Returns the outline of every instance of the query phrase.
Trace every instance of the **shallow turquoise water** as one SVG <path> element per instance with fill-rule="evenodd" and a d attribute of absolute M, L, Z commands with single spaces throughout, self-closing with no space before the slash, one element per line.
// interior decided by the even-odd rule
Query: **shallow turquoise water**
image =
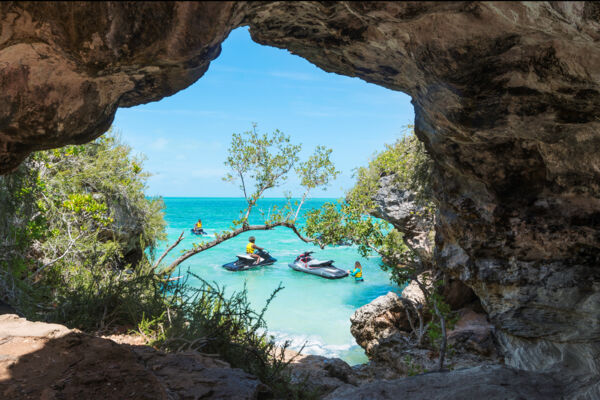
<path fill-rule="evenodd" d="M 292 340 L 292 348 L 298 349 L 307 341 L 303 353 L 339 357 L 352 364 L 366 362 L 366 357 L 350 333 L 350 317 L 356 309 L 379 296 L 399 289 L 390 283 L 388 275 L 379 268 L 379 257 L 362 259 L 354 247 L 331 247 L 321 250 L 317 247 L 303 242 L 288 228 L 278 228 L 271 231 L 261 231 L 247 232 L 216 247 L 192 257 L 182 264 L 182 272 L 189 267 L 191 271 L 206 280 L 216 282 L 230 290 L 241 290 L 246 281 L 250 300 L 255 309 L 261 309 L 266 299 L 281 282 L 285 289 L 279 293 L 271 304 L 266 316 L 269 332 L 279 340 Z M 181 250 L 191 248 L 192 243 L 210 239 L 214 233 L 227 229 L 246 204 L 243 198 L 165 198 L 168 243 L 173 243 L 181 232 L 185 230 L 185 240 L 166 258 L 167 263 L 177 257 Z M 314 256 L 319 259 L 334 259 L 337 267 L 350 270 L 356 260 L 361 261 L 365 281 L 357 284 L 353 278 L 330 280 L 292 270 L 287 265 L 300 253 L 308 250 L 315 251 Z M 234 260 L 236 254 L 244 253 L 248 237 L 256 236 L 256 244 L 267 249 L 278 261 L 273 265 L 257 270 L 238 272 L 227 271 L 220 265 Z M 190 234 L 190 229 L 198 218 L 202 218 L 204 230 L 209 234 L 201 237 Z M 259 205 L 265 212 L 273 205 L 281 207 L 284 203 L 284 199 L 263 199 Z M 329 199 L 313 199 L 306 203 L 304 210 L 318 207 Z M 261 215 L 256 211 L 250 223 L 261 223 Z M 167 245 L 163 243 L 157 250 L 157 254 L 161 255 Z"/>

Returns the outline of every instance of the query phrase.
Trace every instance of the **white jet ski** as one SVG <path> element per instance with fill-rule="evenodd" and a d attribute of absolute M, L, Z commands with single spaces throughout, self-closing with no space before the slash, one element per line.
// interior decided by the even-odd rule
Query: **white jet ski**
<path fill-rule="evenodd" d="M 298 256 L 294 262 L 288 264 L 288 266 L 294 270 L 319 276 L 329 279 L 339 279 L 348 276 L 348 272 L 333 266 L 334 260 L 321 261 L 311 257 L 312 252 L 304 252 Z"/>

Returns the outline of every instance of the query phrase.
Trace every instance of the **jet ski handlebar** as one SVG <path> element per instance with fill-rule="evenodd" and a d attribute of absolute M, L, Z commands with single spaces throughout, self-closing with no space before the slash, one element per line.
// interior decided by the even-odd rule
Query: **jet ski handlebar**
<path fill-rule="evenodd" d="M 309 261 L 307 260 L 311 259 L 310 255 L 314 253 L 312 251 L 308 251 L 302 253 L 296 257 L 296 261 L 301 260 L 304 262 Z"/>

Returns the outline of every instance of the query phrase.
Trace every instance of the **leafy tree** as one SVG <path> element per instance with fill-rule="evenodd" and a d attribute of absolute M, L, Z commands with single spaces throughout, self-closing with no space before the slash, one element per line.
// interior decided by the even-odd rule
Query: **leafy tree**
<path fill-rule="evenodd" d="M 431 183 L 432 169 L 432 162 L 423 145 L 416 137 L 409 126 L 402 137 L 392 145 L 386 145 L 386 149 L 375 156 L 368 166 L 357 168 L 356 173 L 357 181 L 344 200 L 340 200 L 336 203 L 326 203 L 319 209 L 308 211 L 304 231 L 309 238 L 318 239 L 323 245 L 334 245 L 341 242 L 349 242 L 356 245 L 360 254 L 365 257 L 373 253 L 379 254 L 382 259 L 382 268 L 390 272 L 392 280 L 402 286 L 412 281 L 416 283 L 425 295 L 427 305 L 416 304 L 408 299 L 401 299 L 413 316 L 409 315 L 409 321 L 413 329 L 418 345 L 422 345 L 427 331 L 439 344 L 440 351 L 439 368 L 443 368 L 446 344 L 446 324 L 450 311 L 439 291 L 439 284 L 443 276 L 435 267 L 432 256 L 433 246 L 423 246 L 423 243 L 433 244 L 434 222 L 436 207 L 433 200 Z M 391 184 L 414 194 L 414 219 L 419 221 L 408 232 L 375 217 L 377 206 L 374 200 L 374 194 L 380 189 L 382 177 L 391 177 Z M 436 319 L 427 324 L 425 322 L 424 306 L 431 310 Z M 418 236 L 422 241 L 412 240 Z M 433 335 L 436 331 L 440 332 L 439 336 Z M 414 318 L 418 319 L 418 324 L 414 323 Z"/>
<path fill-rule="evenodd" d="M 186 251 L 169 265 L 159 270 L 158 275 L 169 275 L 183 262 L 189 258 L 248 231 L 273 229 L 277 227 L 285 227 L 290 229 L 302 240 L 308 243 L 318 243 L 317 239 L 308 238 L 302 235 L 296 224 L 296 220 L 303 205 L 313 190 L 326 187 L 339 173 L 335 168 L 330 158 L 332 150 L 319 145 L 309 158 L 301 162 L 299 156 L 301 145 L 292 144 L 289 137 L 277 129 L 271 134 L 258 134 L 254 123 L 252 130 L 233 135 L 228 157 L 224 164 L 232 170 L 224 179 L 231 182 L 238 182 L 247 204 L 246 209 L 241 212 L 239 219 L 233 221 L 230 229 L 215 235 L 215 240 L 198 243 L 191 249 Z M 266 191 L 282 185 L 293 170 L 299 178 L 303 193 L 299 202 L 292 202 L 292 197 L 288 194 L 288 203 L 281 209 L 272 209 L 264 219 L 264 223 L 259 225 L 249 225 L 249 218 L 257 203 L 264 195 Z M 177 241 L 160 257 L 159 262 L 183 239 L 183 232 Z M 160 267 L 158 262 L 155 267 Z"/>
<path fill-rule="evenodd" d="M 9 280 L 36 298 L 29 303 L 61 305 L 73 290 L 85 291 L 86 285 L 97 285 L 101 276 L 114 274 L 129 268 L 145 268 L 145 249 L 152 250 L 158 240 L 164 238 L 163 202 L 159 199 L 147 199 L 143 192 L 148 174 L 142 171 L 143 159 L 131 155 L 131 149 L 120 142 L 116 135 L 110 133 L 89 144 L 68 146 L 58 149 L 35 153 L 13 174 L 0 177 L 0 196 L 6 205 L 0 212 L 0 228 L 12 238 L 1 243 L 0 268 Z M 23 293 L 17 295 L 5 287 L 2 296 L 14 305 L 25 300 Z"/>
<path fill-rule="evenodd" d="M 204 281 L 193 287 L 187 284 L 188 275 L 182 280 L 168 279 L 155 273 L 168 251 L 155 262 L 152 251 L 157 241 L 165 238 L 161 199 L 147 199 L 143 192 L 148 174 L 143 171 L 143 159 L 131 155 L 131 150 L 110 133 L 93 142 L 34 154 L 13 174 L 0 177 L 0 296 L 31 319 L 57 322 L 89 331 L 104 331 L 116 327 L 131 327 L 164 351 L 196 350 L 219 355 L 234 367 L 243 368 L 271 387 L 276 398 L 312 398 L 302 385 L 292 383 L 285 350 L 289 344 L 280 345 L 267 333 L 264 315 L 267 306 L 281 287 L 274 291 L 261 312 L 251 309 L 245 290 L 225 296 L 224 288 Z M 337 174 L 329 159 L 331 151 L 319 147 L 313 156 L 301 163 L 298 156 L 300 146 L 290 144 L 289 137 L 278 131 L 271 135 L 258 135 L 255 129 L 248 133 L 236 136 L 227 163 L 246 194 L 247 208 L 233 227 L 248 230 L 256 228 L 248 224 L 248 218 L 265 191 L 281 184 L 291 172 L 296 171 L 305 189 L 302 204 L 311 191 L 326 184 Z M 301 203 L 293 213 L 291 198 L 287 208 L 269 214 L 260 230 L 287 225 L 299 233 L 294 224 Z M 169 249 L 173 248 L 182 240 L 183 235 Z"/>

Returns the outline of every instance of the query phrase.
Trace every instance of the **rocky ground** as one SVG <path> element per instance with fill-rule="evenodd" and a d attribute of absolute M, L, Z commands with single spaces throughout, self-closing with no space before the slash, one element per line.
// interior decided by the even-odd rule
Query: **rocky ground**
<path fill-rule="evenodd" d="M 0 315 L 0 399 L 96 399 L 100 400 L 119 399 L 175 400 L 180 399 L 264 399 L 269 393 L 269 389 L 254 377 L 239 369 L 231 368 L 227 363 L 205 354 L 195 353 L 165 354 L 148 346 L 129 344 L 121 337 L 118 343 L 112 340 L 93 336 L 55 324 L 31 322 L 14 314 Z"/>
<path fill-rule="evenodd" d="M 144 339 L 138 336 L 120 335 L 97 337 L 67 328 L 61 325 L 29 321 L 14 314 L 0 315 L 0 398 L 13 399 L 148 399 L 272 399 L 271 391 L 255 377 L 210 355 L 193 352 L 166 354 L 144 345 Z M 340 359 L 333 359 L 288 351 L 287 356 L 291 362 L 293 381 L 307 383 L 306 390 L 328 399 L 397 399 L 452 399 L 475 398 L 498 399 L 561 399 L 563 388 L 551 376 L 515 370 L 489 362 L 485 365 L 444 372 L 428 373 L 406 378 L 407 371 L 380 361 L 352 367 Z M 479 318 L 468 313 L 463 323 L 475 334 L 481 328 Z M 393 296 L 381 296 L 390 304 Z M 457 324 L 455 331 L 467 332 Z M 473 359 L 471 366 L 482 360 Z M 364 307 L 374 309 L 373 304 Z"/>
<path fill-rule="evenodd" d="M 351 318 L 351 331 L 360 346 L 364 348 L 371 361 L 369 368 L 365 368 L 365 373 L 389 379 L 437 370 L 439 353 L 429 344 L 429 337 L 425 334 L 420 344 L 409 322 L 405 304 L 397 294 L 390 292 L 357 310 Z M 456 321 L 447 333 L 448 341 L 448 350 L 446 355 L 445 368 L 454 369 L 485 365 L 495 365 L 503 363 L 499 355 L 494 327 L 488 320 L 486 314 L 482 312 L 479 303 L 476 301 L 454 311 Z M 411 283 L 403 292 L 403 297 L 422 302 L 422 292 Z M 431 320 L 431 316 L 426 308 L 422 306 L 425 324 Z M 418 330 L 418 321 L 414 320 L 412 325 Z"/>

